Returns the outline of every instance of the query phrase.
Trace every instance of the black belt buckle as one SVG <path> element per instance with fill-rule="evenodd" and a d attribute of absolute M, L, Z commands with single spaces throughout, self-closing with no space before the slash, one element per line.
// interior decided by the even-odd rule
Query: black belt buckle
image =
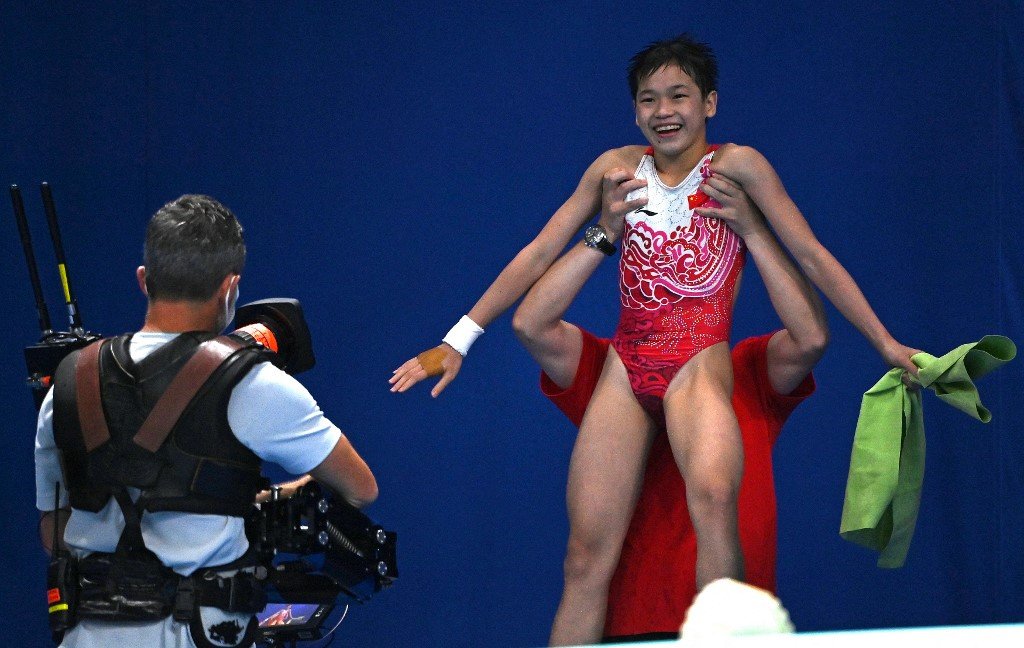
<path fill-rule="evenodd" d="M 177 589 L 174 604 L 173 618 L 177 621 L 182 622 L 188 622 L 192 619 L 196 606 L 196 591 L 195 583 L 192 577 L 189 577 L 180 579 Z"/>
<path fill-rule="evenodd" d="M 242 595 L 239 591 L 241 584 L 241 572 L 238 573 L 226 579 L 228 586 L 228 596 L 227 607 L 226 609 L 233 612 L 238 611 L 238 598 Z"/>
<path fill-rule="evenodd" d="M 266 605 L 267 597 L 255 574 L 242 570 L 231 577 L 226 579 L 228 583 L 228 593 L 227 610 L 234 612 L 255 613 L 261 611 Z"/>

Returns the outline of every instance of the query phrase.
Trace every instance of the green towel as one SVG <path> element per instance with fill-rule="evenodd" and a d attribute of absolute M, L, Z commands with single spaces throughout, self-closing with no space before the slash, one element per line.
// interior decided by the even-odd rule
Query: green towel
<path fill-rule="evenodd" d="M 880 552 L 878 567 L 897 568 L 904 564 L 917 519 L 924 473 L 925 447 L 921 394 L 920 390 L 909 390 L 901 381 L 904 369 L 889 370 L 863 397 L 854 440 L 840 530 L 840 534 L 844 539 Z M 974 381 L 1015 358 L 1016 347 L 1009 338 L 991 334 L 974 343 L 965 344 L 938 358 L 924 352 L 913 355 L 912 360 L 920 369 L 916 382 L 934 391 L 941 400 L 986 424 L 992 415 L 981 403 Z"/>

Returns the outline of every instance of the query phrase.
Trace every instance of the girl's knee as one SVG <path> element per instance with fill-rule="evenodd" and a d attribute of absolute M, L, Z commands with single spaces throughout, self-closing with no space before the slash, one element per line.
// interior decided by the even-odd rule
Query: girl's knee
<path fill-rule="evenodd" d="M 571 534 L 569 540 L 563 566 L 564 575 L 567 583 L 571 582 L 603 580 L 609 577 L 618 557 L 611 544 L 600 539 L 594 538 L 587 539 Z"/>
<path fill-rule="evenodd" d="M 723 514 L 734 515 L 737 505 L 739 486 L 737 481 L 726 479 L 705 479 L 695 483 L 687 483 L 687 498 L 690 503 L 690 508 L 697 514 L 715 516 Z"/>

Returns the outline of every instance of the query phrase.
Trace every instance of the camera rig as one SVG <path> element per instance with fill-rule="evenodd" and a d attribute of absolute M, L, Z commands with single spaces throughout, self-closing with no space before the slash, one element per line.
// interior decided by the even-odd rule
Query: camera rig
<path fill-rule="evenodd" d="M 270 500 L 259 505 L 247 521 L 247 534 L 254 550 L 268 563 L 277 556 L 279 561 L 270 580 L 283 600 L 304 603 L 326 603 L 334 601 L 340 593 L 361 603 L 368 601 L 376 592 L 391 585 L 398 574 L 395 560 L 397 535 L 375 523 L 364 514 L 344 501 L 330 497 L 316 482 L 308 482 L 293 497 L 278 499 L 272 494 Z M 317 570 L 311 570 L 312 563 L 304 560 L 279 560 L 287 554 L 302 556 L 322 554 L 322 563 Z"/>
<path fill-rule="evenodd" d="M 254 551 L 268 568 L 267 591 L 269 601 L 285 603 L 314 603 L 322 606 L 317 620 L 322 623 L 330 606 L 344 597 L 363 604 L 397 578 L 396 553 L 397 533 L 385 530 L 356 508 L 333 496 L 312 481 L 301 487 L 293 497 L 283 498 L 278 487 L 272 488 L 270 500 L 254 506 L 246 520 L 246 532 Z M 40 337 L 36 343 L 23 348 L 30 386 L 37 411 L 50 387 L 55 370 L 65 356 L 104 337 L 85 330 L 73 291 L 50 186 L 44 182 L 40 189 L 68 313 L 69 330 L 54 330 L 43 294 L 20 188 L 13 184 L 9 190 L 36 303 Z M 251 302 L 236 308 L 235 329 L 229 335 L 246 344 L 259 347 L 272 363 L 293 376 L 315 366 L 311 335 L 298 300 L 278 298 Z M 261 643 L 277 646 L 320 637 L 319 628 L 306 624 L 300 632 L 287 624 L 261 632 Z M 64 559 L 60 552 L 55 537 L 54 560 Z M 51 609 L 51 626 L 55 620 Z"/>

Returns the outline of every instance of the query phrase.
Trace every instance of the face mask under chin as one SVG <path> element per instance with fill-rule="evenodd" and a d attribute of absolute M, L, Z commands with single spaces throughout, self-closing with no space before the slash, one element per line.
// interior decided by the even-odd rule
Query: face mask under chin
<path fill-rule="evenodd" d="M 218 333 L 223 333 L 229 323 L 234 319 L 236 306 L 239 295 L 239 290 L 236 284 L 233 290 L 229 290 L 225 297 L 224 309 L 222 314 L 223 320 L 218 322 Z"/>

